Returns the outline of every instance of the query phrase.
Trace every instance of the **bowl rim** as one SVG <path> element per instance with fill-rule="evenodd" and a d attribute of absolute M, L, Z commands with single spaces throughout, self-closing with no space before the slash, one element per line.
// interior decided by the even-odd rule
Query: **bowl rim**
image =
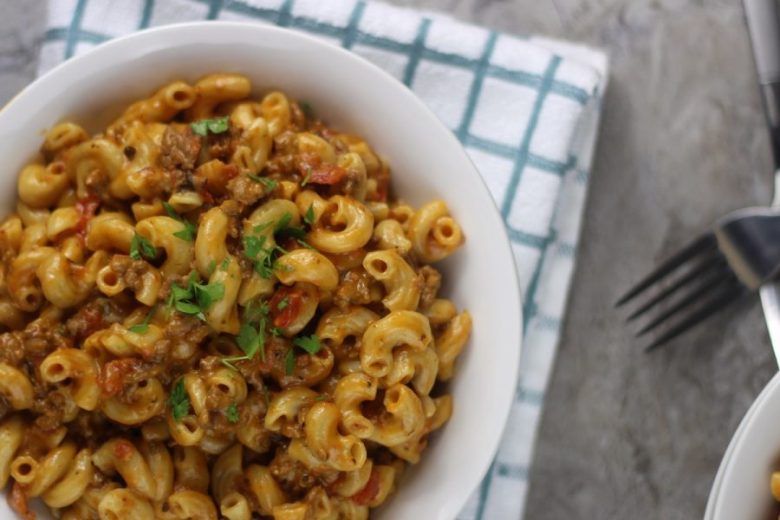
<path fill-rule="evenodd" d="M 197 31 L 203 35 L 203 41 L 210 41 L 209 37 L 227 30 L 254 31 L 273 37 L 296 40 L 304 44 L 319 47 L 322 51 L 334 54 L 373 75 L 403 96 L 404 102 L 414 106 L 418 114 L 426 116 L 427 124 L 437 129 L 443 139 L 449 141 L 449 147 L 458 154 L 457 160 L 469 169 L 478 182 L 490 205 L 486 212 L 492 222 L 492 227 L 500 229 L 499 235 L 491 238 L 497 242 L 496 246 L 509 261 L 508 286 L 512 287 L 502 310 L 517 318 L 507 325 L 510 329 L 507 335 L 516 346 L 511 360 L 510 375 L 511 391 L 504 396 L 495 396 L 496 400 L 504 400 L 496 407 L 501 412 L 495 414 L 499 427 L 489 443 L 491 456 L 482 461 L 477 471 L 470 471 L 470 492 L 461 496 L 450 496 L 451 506 L 456 503 L 457 511 L 461 511 L 469 497 L 478 487 L 492 465 L 503 437 L 514 400 L 524 348 L 524 310 L 522 304 L 524 293 L 520 284 L 514 256 L 506 226 L 486 182 L 456 136 L 411 89 L 380 67 L 351 51 L 296 29 L 250 22 L 209 20 L 202 20 L 170 24 L 149 28 L 117 37 L 99 44 L 85 53 L 65 60 L 35 79 L 0 108 L 0 121 L 10 117 L 23 117 L 22 106 L 49 89 L 61 79 L 70 78 L 98 70 L 106 57 L 141 40 L 165 37 L 171 38 L 188 31 Z"/>
<path fill-rule="evenodd" d="M 766 400 L 769 393 L 768 389 L 780 375 L 780 373 L 776 373 L 766 386 L 756 398 L 745 413 L 731 438 L 723 455 L 713 482 L 708 498 L 705 509 L 704 520 L 709 520 L 715 518 L 716 508 L 716 504 L 719 499 L 727 467 L 729 465 L 737 446 L 741 444 L 742 440 L 741 438 L 756 411 L 763 406 L 763 401 Z"/>
<path fill-rule="evenodd" d="M 746 447 L 746 440 L 750 432 L 756 427 L 756 423 L 764 418 L 772 409 L 767 407 L 769 402 L 777 399 L 780 394 L 780 372 L 776 372 L 766 384 L 749 408 L 741 420 L 727 448 L 715 478 L 705 512 L 705 518 L 716 520 L 722 517 L 726 499 L 723 491 L 727 483 L 734 480 L 736 470 L 735 465 L 741 453 Z M 768 484 L 766 490 L 767 498 L 771 497 Z"/>

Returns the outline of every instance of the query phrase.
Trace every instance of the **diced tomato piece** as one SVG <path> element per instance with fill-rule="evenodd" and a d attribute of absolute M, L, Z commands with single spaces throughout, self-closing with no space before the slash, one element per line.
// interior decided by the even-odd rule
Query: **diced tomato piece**
<path fill-rule="evenodd" d="M 284 329 L 293 323 L 300 313 L 303 302 L 303 292 L 299 289 L 287 287 L 284 286 L 277 290 L 269 302 L 273 325 Z M 279 309 L 281 303 L 283 308 Z"/>
<path fill-rule="evenodd" d="M 23 520 L 35 520 L 36 516 L 35 513 L 29 510 L 28 502 L 28 498 L 24 489 L 18 482 L 15 482 L 12 487 L 7 499 L 10 506 Z"/>
<path fill-rule="evenodd" d="M 311 174 L 308 182 L 313 184 L 332 185 L 338 184 L 340 182 L 346 177 L 347 173 L 345 169 L 336 165 L 325 164 L 315 169 L 311 170 Z"/>
<path fill-rule="evenodd" d="M 120 438 L 114 445 L 114 455 L 118 460 L 127 461 L 132 454 L 134 449 L 133 445 L 129 442 Z"/>
<path fill-rule="evenodd" d="M 359 505 L 369 505 L 377 496 L 380 490 L 379 485 L 380 483 L 379 478 L 379 474 L 376 470 L 372 470 L 371 474 L 368 481 L 363 489 L 351 497 L 352 501 Z"/>
<path fill-rule="evenodd" d="M 215 199 L 212 193 L 205 188 L 198 191 L 199 194 L 203 200 L 207 205 L 212 205 L 215 203 Z"/>
<path fill-rule="evenodd" d="M 132 372 L 140 368 L 140 361 L 133 358 L 127 358 L 111 361 L 105 364 L 99 383 L 104 396 L 111 397 L 120 393 L 124 387 L 127 376 Z"/>
<path fill-rule="evenodd" d="M 238 167 L 233 164 L 228 164 L 222 168 L 222 172 L 227 182 L 228 181 L 238 176 L 239 172 Z"/>
<path fill-rule="evenodd" d="M 95 195 L 90 195 L 77 201 L 75 206 L 80 217 L 76 227 L 76 234 L 83 240 L 85 239 L 88 222 L 95 216 L 100 205 L 100 199 Z"/>
<path fill-rule="evenodd" d="M 80 324 L 83 326 L 79 328 L 78 338 L 82 340 L 88 337 L 99 330 L 105 328 L 105 324 L 103 320 L 103 316 L 97 305 L 88 305 L 80 310 L 76 316 L 82 320 Z"/>

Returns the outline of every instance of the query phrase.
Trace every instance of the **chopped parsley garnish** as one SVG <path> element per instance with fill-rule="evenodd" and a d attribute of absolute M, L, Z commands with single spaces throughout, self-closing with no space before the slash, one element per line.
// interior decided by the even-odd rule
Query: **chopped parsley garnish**
<path fill-rule="evenodd" d="M 258 236 L 250 235 L 244 237 L 244 243 L 245 255 L 250 258 L 254 258 L 264 251 L 264 247 L 266 240 L 266 236 Z"/>
<path fill-rule="evenodd" d="M 171 408 L 171 412 L 175 422 L 180 422 L 182 418 L 188 414 L 190 406 L 190 404 L 187 392 L 185 391 L 183 379 L 179 379 L 174 386 L 168 399 L 168 403 Z"/>
<path fill-rule="evenodd" d="M 295 361 L 294 347 L 298 347 L 305 351 L 311 355 L 318 353 L 321 349 L 321 343 L 319 337 L 315 334 L 308 336 L 302 336 L 298 337 L 293 340 L 293 348 L 290 348 L 287 353 L 285 359 L 285 371 L 287 375 L 293 374 Z"/>
<path fill-rule="evenodd" d="M 275 326 L 271 328 L 270 331 L 273 336 L 278 337 L 283 336 L 283 330 L 279 327 L 277 327 Z"/>
<path fill-rule="evenodd" d="M 285 296 L 276 306 L 277 310 L 281 311 L 282 310 L 289 306 L 289 301 L 288 297 Z"/>
<path fill-rule="evenodd" d="M 212 259 L 209 264 L 207 270 L 209 276 L 211 276 L 214 272 L 216 269 L 216 261 Z"/>
<path fill-rule="evenodd" d="M 324 401 L 328 399 L 330 397 L 326 394 L 320 394 L 314 399 L 317 401 Z"/>
<path fill-rule="evenodd" d="M 143 322 L 132 326 L 128 328 L 128 331 L 133 333 L 140 334 L 145 334 L 148 330 L 150 321 L 154 313 L 156 306 L 149 311 L 149 312 L 146 316 Z"/>
<path fill-rule="evenodd" d="M 239 333 L 236 339 L 238 346 L 244 353 L 247 359 L 253 359 L 257 352 L 261 352 L 261 358 L 264 358 L 264 353 L 265 331 L 256 324 L 245 322 L 241 324 Z"/>
<path fill-rule="evenodd" d="M 315 112 L 312 105 L 307 101 L 300 101 L 299 104 L 301 110 L 307 119 L 315 119 Z"/>
<path fill-rule="evenodd" d="M 300 227 L 294 227 L 290 226 L 292 216 L 289 212 L 285 212 L 276 224 L 275 227 L 275 234 L 282 238 L 287 238 L 291 237 L 300 241 L 304 239 L 306 235 L 306 233 L 304 229 Z"/>
<path fill-rule="evenodd" d="M 224 295 L 224 284 L 217 282 L 209 284 L 203 284 L 198 282 L 194 271 L 189 275 L 187 286 L 183 287 L 177 284 L 172 284 L 168 304 L 183 314 L 196 316 L 202 320 L 205 320 L 204 312 L 216 301 L 220 300 Z"/>
<path fill-rule="evenodd" d="M 240 417 L 237 405 L 235 402 L 232 402 L 226 410 L 226 417 L 229 422 L 234 424 L 238 422 Z"/>
<path fill-rule="evenodd" d="M 256 272 L 262 277 L 268 279 L 272 277 L 274 266 L 274 257 L 275 253 L 284 254 L 288 251 L 277 245 L 266 247 L 267 237 L 263 236 L 248 235 L 243 237 L 244 245 L 244 255 L 248 258 L 254 261 L 254 267 Z M 274 233 L 282 237 L 291 236 L 295 237 L 300 235 L 305 236 L 305 232 L 299 228 L 288 227 L 292 217 L 291 213 L 285 212 L 276 223 L 268 222 L 258 225 L 253 228 L 253 233 L 261 233 L 271 226 L 274 226 Z"/>
<path fill-rule="evenodd" d="M 237 361 L 253 360 L 259 351 L 261 360 L 265 362 L 265 346 L 266 334 L 265 330 L 268 322 L 268 315 L 270 310 L 266 302 L 257 303 L 253 300 L 246 308 L 244 312 L 243 319 L 236 341 L 238 346 L 244 354 L 241 356 L 237 356 L 222 358 L 222 362 L 234 369 L 233 363 Z"/>
<path fill-rule="evenodd" d="M 313 207 L 313 205 L 310 205 L 304 215 L 303 219 L 306 224 L 310 225 L 310 226 L 314 224 L 315 218 Z"/>
<path fill-rule="evenodd" d="M 254 226 L 252 230 L 255 233 L 260 233 L 264 231 L 274 225 L 274 221 L 270 221 L 265 223 Z"/>
<path fill-rule="evenodd" d="M 321 349 L 321 345 L 319 337 L 315 334 L 307 337 L 303 336 L 298 337 L 293 340 L 293 344 L 299 347 L 304 350 L 308 353 L 312 355 L 318 353 Z"/>
<path fill-rule="evenodd" d="M 278 232 L 288 227 L 292 219 L 292 214 L 286 211 L 280 218 L 275 225 L 275 232 Z"/>
<path fill-rule="evenodd" d="M 223 272 L 228 270 L 230 264 L 230 260 L 229 257 L 226 256 L 223 260 L 220 266 L 220 270 L 223 271 Z"/>
<path fill-rule="evenodd" d="M 207 136 L 209 132 L 213 134 L 218 134 L 226 132 L 229 127 L 229 117 L 225 115 L 225 117 L 209 119 L 204 119 L 191 123 L 190 126 L 192 130 L 195 134 L 203 137 Z"/>
<path fill-rule="evenodd" d="M 285 358 L 285 374 L 290 375 L 294 372 L 295 362 L 294 348 L 291 347 L 288 351 Z"/>
<path fill-rule="evenodd" d="M 243 239 L 245 256 L 253 261 L 255 270 L 262 278 L 271 279 L 275 266 L 275 255 L 288 253 L 285 249 L 278 245 L 268 246 L 268 237 L 263 235 L 245 235 Z M 286 211 L 276 222 L 268 222 L 254 226 L 252 231 L 257 234 L 262 233 L 272 226 L 275 235 L 281 238 L 292 238 L 305 247 L 312 248 L 303 240 L 307 234 L 303 228 L 290 226 L 292 215 Z"/>
<path fill-rule="evenodd" d="M 277 233 L 280 237 L 285 238 L 290 237 L 294 238 L 298 240 L 303 240 L 307 234 L 303 228 L 295 227 L 286 227 L 281 229 Z"/>
<path fill-rule="evenodd" d="M 266 249 L 266 244 L 267 240 L 265 236 L 256 236 L 250 235 L 244 237 L 244 255 L 248 258 L 254 261 L 254 269 L 260 276 L 266 279 L 270 279 L 273 273 L 274 263 L 274 254 L 278 252 L 283 254 L 287 251 L 277 245 Z"/>
<path fill-rule="evenodd" d="M 306 174 L 301 183 L 301 187 L 305 187 L 310 181 L 313 173 L 312 169 L 309 167 L 307 167 L 306 172 Z"/>
<path fill-rule="evenodd" d="M 278 186 L 278 182 L 275 180 L 262 177 L 255 175 L 249 174 L 248 177 L 254 181 L 262 184 L 266 192 L 270 192 L 274 190 Z"/>
<path fill-rule="evenodd" d="M 163 205 L 168 216 L 182 223 L 185 227 L 183 230 L 173 233 L 174 236 L 186 241 L 194 241 L 197 229 L 195 225 L 187 220 L 177 213 L 173 207 L 168 203 L 164 201 Z"/>
<path fill-rule="evenodd" d="M 136 233 L 131 240 L 130 249 L 130 257 L 135 260 L 141 260 L 142 258 L 153 259 L 157 256 L 157 251 L 153 244 L 147 239 Z"/>
<path fill-rule="evenodd" d="M 143 334 L 147 332 L 148 330 L 148 324 L 144 322 L 144 323 L 137 324 L 132 326 L 128 328 L 128 331 L 134 333 L 139 334 Z"/>

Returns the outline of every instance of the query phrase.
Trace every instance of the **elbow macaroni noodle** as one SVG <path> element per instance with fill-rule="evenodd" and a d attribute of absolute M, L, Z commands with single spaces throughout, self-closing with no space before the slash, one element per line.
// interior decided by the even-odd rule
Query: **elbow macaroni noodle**
<path fill-rule="evenodd" d="M 457 358 L 468 343 L 472 317 L 438 294 L 441 276 L 430 264 L 451 255 L 463 242 L 463 233 L 443 201 L 433 200 L 418 209 L 389 197 L 389 167 L 361 137 L 330 130 L 305 107 L 278 90 L 253 101 L 249 79 L 237 74 L 212 74 L 192 84 L 177 80 L 129 106 L 103 133 L 91 136 L 75 122 L 61 122 L 46 133 L 39 158 L 19 172 L 17 210 L 0 223 L 0 488 L 10 486 L 9 503 L 21 516 L 29 519 L 28 500 L 38 497 L 61 519 L 172 519 L 364 520 L 394 492 L 406 464 L 419 463 L 430 433 L 445 425 L 454 407 L 444 383 L 457 374 Z"/>

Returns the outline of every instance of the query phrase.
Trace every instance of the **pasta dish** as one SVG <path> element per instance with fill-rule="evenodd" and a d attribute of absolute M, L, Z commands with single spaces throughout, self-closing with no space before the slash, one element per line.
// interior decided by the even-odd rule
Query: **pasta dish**
<path fill-rule="evenodd" d="M 389 165 L 362 138 L 327 127 L 306 102 L 297 102 L 277 90 L 252 99 L 250 80 L 238 74 L 213 74 L 191 85 L 180 80 L 133 104 L 100 134 L 91 136 L 75 122 L 61 122 L 46 132 L 39 159 L 19 172 L 16 211 L 0 223 L 0 486 L 7 489 L 10 506 L 23 518 L 35 518 L 29 503 L 37 497 L 61 519 L 267 519 L 282 520 L 365 519 L 394 492 L 406 465 L 419 463 L 430 434 L 449 420 L 454 403 L 445 388 L 471 332 L 471 317 L 439 294 L 443 276 L 432 265 L 453 253 L 463 242 L 462 231 L 440 199 L 415 208 L 391 196 Z"/>

